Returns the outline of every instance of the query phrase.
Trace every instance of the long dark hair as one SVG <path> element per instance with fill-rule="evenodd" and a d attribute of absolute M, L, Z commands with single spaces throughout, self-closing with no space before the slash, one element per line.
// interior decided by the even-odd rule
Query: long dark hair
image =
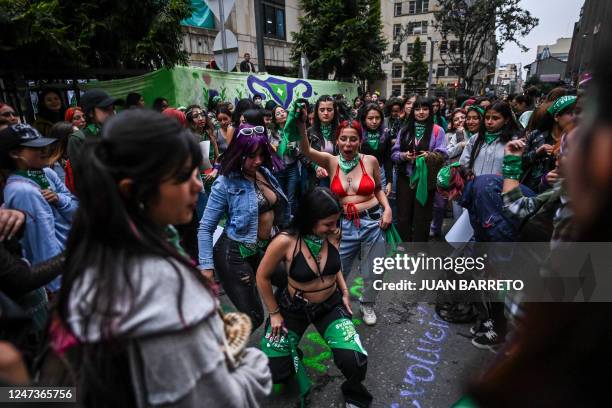
<path fill-rule="evenodd" d="M 232 125 L 237 129 L 240 125 L 240 118 L 246 110 L 257 109 L 257 105 L 250 99 L 244 99 L 240 99 L 235 106 L 232 116 Z"/>
<path fill-rule="evenodd" d="M 183 319 L 182 303 L 185 283 L 178 266 L 190 272 L 205 286 L 209 286 L 191 261 L 180 254 L 174 246 L 167 242 L 163 229 L 147 216 L 146 207 L 159 199 L 159 186 L 166 180 L 186 181 L 202 161 L 201 151 L 193 134 L 173 120 L 153 111 L 137 109 L 124 111 L 107 121 L 100 139 L 88 140 L 83 147 L 75 167 L 76 187 L 80 202 L 67 243 L 65 269 L 59 299 L 59 315 L 66 328 L 71 317 L 70 298 L 76 283 L 86 271 L 92 274 L 92 280 L 80 282 L 90 286 L 84 291 L 91 301 L 79 303 L 86 338 L 94 313 L 101 315 L 98 329 L 101 336 L 100 342 L 82 344 L 82 386 L 90 406 L 113 406 L 115 402 L 121 404 L 134 398 L 130 384 L 129 369 L 125 354 L 127 335 L 113 332 L 117 317 L 112 313 L 118 302 L 128 302 L 127 309 L 138 306 L 131 303 L 140 283 L 133 264 L 144 257 L 152 256 L 175 261 L 170 264 L 175 269 L 179 282 L 176 304 L 179 316 Z M 133 180 L 132 188 L 128 195 L 119 191 L 118 182 L 125 179 Z M 185 171 L 185 163 L 190 163 L 189 171 Z"/>
<path fill-rule="evenodd" d="M 137 107 L 142 96 L 140 93 L 135 92 L 131 92 L 130 94 L 129 92 L 126 98 L 125 109 L 128 109 L 132 107 Z"/>
<path fill-rule="evenodd" d="M 321 122 L 319 117 L 318 112 L 319 107 L 322 102 L 332 102 L 333 104 L 334 116 L 331 123 L 332 131 L 332 138 L 335 138 L 335 134 L 339 123 L 339 114 L 337 105 L 336 101 L 332 96 L 328 95 L 322 95 L 317 101 L 315 105 L 314 112 L 314 119 L 312 128 L 318 137 L 322 138 L 321 131 Z M 335 139 L 331 141 L 335 145 L 336 142 Z M 321 140 L 322 145 L 324 140 Z"/>
<path fill-rule="evenodd" d="M 71 122 L 62 121 L 56 123 L 51 127 L 47 136 L 49 138 L 57 139 L 59 141 L 51 145 L 53 150 L 49 153 L 50 157 L 57 159 L 55 160 L 62 159 L 66 155 L 69 136 L 74 133 L 73 126 Z"/>
<path fill-rule="evenodd" d="M 41 92 L 38 97 L 38 101 L 37 110 L 38 108 L 37 116 L 47 120 L 53 123 L 63 121 L 66 109 L 65 103 L 61 93 L 58 89 L 51 87 L 45 87 Z M 55 93 L 59 98 L 61 102 L 61 106 L 59 112 L 54 112 L 48 109 L 44 102 L 44 97 L 50 93 Z"/>
<path fill-rule="evenodd" d="M 511 140 L 516 136 L 520 129 L 513 114 L 511 107 L 506 101 L 497 101 L 489 106 L 486 110 L 482 120 L 478 134 L 470 154 L 470 158 L 468 167 L 472 170 L 476 158 L 477 158 L 484 143 L 486 130 L 485 121 L 486 112 L 493 110 L 501 114 L 508 122 L 503 126 L 499 140 L 504 144 Z"/>
<path fill-rule="evenodd" d="M 378 104 L 374 103 L 368 103 L 364 108 L 360 110 L 360 122 L 362 129 L 362 135 L 360 135 L 363 142 L 365 139 L 365 133 L 369 130 L 366 124 L 366 118 L 369 112 L 374 110 L 380 114 L 381 120 L 378 129 L 375 130 L 382 136 L 384 132 L 384 116 L 383 111 Z"/>
<path fill-rule="evenodd" d="M 300 205 L 291 225 L 290 230 L 292 233 L 301 235 L 312 234 L 312 231 L 318 221 L 341 212 L 342 208 L 338 200 L 328 187 L 316 187 L 307 193 L 300 201 Z"/>
<path fill-rule="evenodd" d="M 411 150 L 417 150 L 424 151 L 429 150 L 429 147 L 434 124 L 433 117 L 433 102 L 431 98 L 422 96 L 418 96 L 413 105 L 410 114 L 406 123 L 400 130 L 399 136 L 400 138 L 400 151 L 405 152 Z M 425 134 L 418 145 L 419 146 L 415 146 L 415 110 L 420 107 L 429 107 L 429 115 L 425 124 Z"/>

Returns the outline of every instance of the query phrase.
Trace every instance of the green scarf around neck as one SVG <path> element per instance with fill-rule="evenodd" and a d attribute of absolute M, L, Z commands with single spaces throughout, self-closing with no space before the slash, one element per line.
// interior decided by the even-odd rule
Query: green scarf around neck
<path fill-rule="evenodd" d="M 325 124 L 321 123 L 320 127 L 322 135 L 323 136 L 325 140 L 330 141 L 332 140 L 331 134 L 332 132 L 332 125 L 330 124 Z"/>
<path fill-rule="evenodd" d="M 372 150 L 377 151 L 379 147 L 380 141 L 380 135 L 378 131 L 367 130 L 366 133 L 366 141 Z"/>
<path fill-rule="evenodd" d="M 45 174 L 43 170 L 37 169 L 30 169 L 28 170 L 18 170 L 14 171 L 14 174 L 24 177 L 31 180 L 37 184 L 43 190 L 50 189 L 50 183 Z"/>
<path fill-rule="evenodd" d="M 415 145 L 418 145 L 424 136 L 425 134 L 426 129 L 426 125 L 422 123 L 418 122 L 415 122 Z"/>
<path fill-rule="evenodd" d="M 492 133 L 488 132 L 485 132 L 484 139 L 485 137 L 485 142 L 489 145 L 490 145 L 497 140 L 500 136 L 502 132 L 500 131 Z"/>
<path fill-rule="evenodd" d="M 353 159 L 349 160 L 345 160 L 342 154 L 338 154 L 338 164 L 343 173 L 346 174 L 350 173 L 359 163 L 360 158 L 360 154 L 358 152 L 354 157 Z"/>
<path fill-rule="evenodd" d="M 174 226 L 168 225 L 165 229 L 166 238 L 167 242 L 171 244 L 177 251 L 181 255 L 189 259 L 190 257 L 181 245 L 180 242 L 180 237 L 178 232 Z"/>
<path fill-rule="evenodd" d="M 324 239 L 317 236 L 313 234 L 310 234 L 303 236 L 303 239 L 310 251 L 312 255 L 316 258 L 318 258 L 321 251 L 323 245 Z"/>

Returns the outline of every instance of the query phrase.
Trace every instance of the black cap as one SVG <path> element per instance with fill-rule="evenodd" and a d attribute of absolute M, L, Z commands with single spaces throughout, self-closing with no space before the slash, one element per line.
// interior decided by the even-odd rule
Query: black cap
<path fill-rule="evenodd" d="M 85 113 L 90 113 L 95 107 L 102 108 L 106 108 L 112 105 L 123 105 L 123 101 L 122 99 L 110 97 L 106 92 L 100 89 L 91 89 L 86 92 L 81 98 L 80 103 Z"/>
<path fill-rule="evenodd" d="M 15 124 L 9 126 L 1 131 L 0 132 L 0 152 L 5 153 L 17 147 L 28 147 L 39 148 L 47 146 L 59 140 L 57 139 L 43 137 L 36 129 L 29 125 L 25 124 Z"/>

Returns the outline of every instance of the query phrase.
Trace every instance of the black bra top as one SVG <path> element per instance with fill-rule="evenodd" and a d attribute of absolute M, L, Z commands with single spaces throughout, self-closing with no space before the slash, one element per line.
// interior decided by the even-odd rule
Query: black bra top
<path fill-rule="evenodd" d="M 276 206 L 279 201 L 278 196 L 275 191 L 276 196 L 276 200 L 273 204 L 268 200 L 263 192 L 256 182 L 254 184 L 257 200 L 258 210 L 258 214 L 262 214 L 269 211 L 274 210 Z M 270 187 L 274 192 L 274 190 L 270 185 L 269 189 Z"/>
<path fill-rule="evenodd" d="M 301 250 L 301 245 L 300 250 L 294 257 L 289 269 L 289 277 L 297 282 L 306 283 L 318 278 L 318 275 L 310 268 Z M 327 241 L 328 245 L 327 246 L 328 250 L 327 259 L 324 267 L 321 271 L 321 281 L 324 276 L 330 276 L 334 275 L 341 270 L 341 262 L 340 255 L 336 247 Z M 301 244 L 302 238 L 299 236 L 296 246 Z"/>

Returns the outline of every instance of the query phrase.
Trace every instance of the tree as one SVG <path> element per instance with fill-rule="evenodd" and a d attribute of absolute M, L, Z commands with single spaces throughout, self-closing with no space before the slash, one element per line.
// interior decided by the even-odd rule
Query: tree
<path fill-rule="evenodd" d="M 382 31 L 380 0 L 300 0 L 300 6 L 305 15 L 299 18 L 300 28 L 299 32 L 293 33 L 292 60 L 297 67 L 301 56 L 305 54 L 310 62 L 309 76 L 318 79 L 327 79 L 331 76 L 334 80 L 350 81 L 355 80 L 372 80 L 385 78 L 381 66 L 387 43 Z"/>
<path fill-rule="evenodd" d="M 429 70 L 426 64 L 423 60 L 424 55 L 420 38 L 418 36 L 413 44 L 413 48 L 409 63 L 404 61 L 404 77 L 403 82 L 406 86 L 406 92 L 415 93 L 421 89 L 426 88 L 429 75 Z"/>
<path fill-rule="evenodd" d="M 453 66 L 462 83 L 470 90 L 476 76 L 495 63 L 497 54 L 503 50 L 505 44 L 514 43 L 524 52 L 529 50 L 520 41 L 520 37 L 525 37 L 540 21 L 536 18 L 531 16 L 530 12 L 521 8 L 519 4 L 521 0 L 438 0 L 439 8 L 434 14 L 435 18 L 434 27 L 442 34 L 442 39 L 448 45 L 452 41 L 456 41 L 456 47 L 449 48 L 446 53 L 441 53 L 441 57 L 446 66 Z M 492 53 L 487 57 L 487 49 L 491 49 Z"/>
<path fill-rule="evenodd" d="M 49 72 L 62 71 L 77 71 L 84 68 L 129 69 L 143 69 L 147 70 L 187 63 L 187 53 L 182 50 L 182 37 L 180 21 L 191 15 L 190 0 L 143 0 L 135 1 L 113 0 L 102 1 L 92 0 L 0 0 L 0 48 L 3 54 L 0 67 L 15 71 L 31 67 L 42 67 Z"/>

